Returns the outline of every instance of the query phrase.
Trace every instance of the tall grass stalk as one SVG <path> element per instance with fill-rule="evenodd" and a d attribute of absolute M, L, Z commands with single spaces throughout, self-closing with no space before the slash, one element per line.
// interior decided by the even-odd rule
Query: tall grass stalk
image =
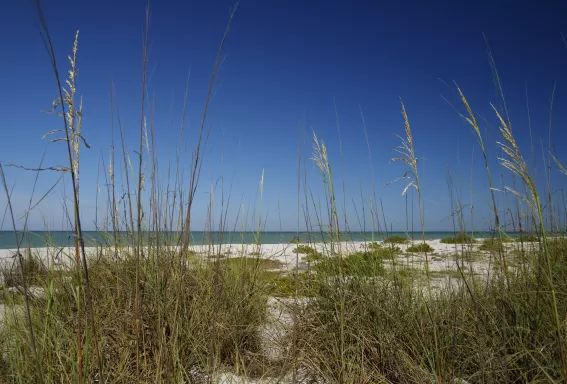
<path fill-rule="evenodd" d="M 135 321 L 136 335 L 136 364 L 137 380 L 140 381 L 140 353 L 141 343 L 140 339 L 141 311 L 140 282 L 140 254 L 142 251 L 142 192 L 144 183 L 143 160 L 144 133 L 146 117 L 144 113 L 146 90 L 147 85 L 146 82 L 149 44 L 149 1 L 146 7 L 145 30 L 145 35 L 143 47 L 142 66 L 141 101 L 140 110 L 139 135 L 138 164 L 137 208 L 137 227 L 136 236 L 137 244 L 135 248 L 135 259 L 136 277 L 135 281 L 136 287 Z"/>
<path fill-rule="evenodd" d="M 499 214 L 495 194 L 495 188 L 493 182 L 492 174 L 490 169 L 488 157 L 479 125 L 478 121 L 467 99 L 461 89 L 457 85 L 457 90 L 460 96 L 461 100 L 467 111 L 468 116 L 460 115 L 472 128 L 475 134 L 483 155 L 484 164 L 488 180 L 492 204 L 492 209 L 494 214 L 495 226 L 499 240 L 498 244 L 498 253 L 501 270 L 506 278 L 506 282 L 509 283 L 508 268 L 506 258 L 501 241 L 503 237 Z"/>
<path fill-rule="evenodd" d="M 118 255 L 118 246 L 120 238 L 119 235 L 119 226 L 118 219 L 119 215 L 117 202 L 116 199 L 115 170 L 115 145 L 114 110 L 114 102 L 113 98 L 114 92 L 111 79 L 109 79 L 109 95 L 110 103 L 109 107 L 111 126 L 111 147 L 109 160 L 108 173 L 110 183 L 111 193 L 108 197 L 111 201 L 110 205 L 111 213 L 112 227 L 114 243 L 115 259 Z"/>
<path fill-rule="evenodd" d="M 325 185 L 325 193 L 328 198 L 326 203 L 330 206 L 329 211 L 329 230 L 331 250 L 331 256 L 335 255 L 334 243 L 336 242 L 338 249 L 337 253 L 339 262 L 339 275 L 340 281 L 338 286 L 340 298 L 338 305 L 339 309 L 340 345 L 339 353 L 341 368 L 339 379 L 343 380 L 346 368 L 345 353 L 345 330 L 344 309 L 343 274 L 342 261 L 343 259 L 340 235 L 340 229 L 338 223 L 338 212 L 336 204 L 335 192 L 332 172 L 328 156 L 326 145 L 318 139 L 313 130 L 313 155 L 312 159 L 320 171 Z"/>
<path fill-rule="evenodd" d="M 517 144 L 513 134 L 511 125 L 507 124 L 498 111 L 492 106 L 495 113 L 500 123 L 500 131 L 503 137 L 504 141 L 498 143 L 500 147 L 506 156 L 499 158 L 500 163 L 511 172 L 520 178 L 529 191 L 529 195 L 522 195 L 517 191 L 508 187 L 505 187 L 518 198 L 526 203 L 538 221 L 538 230 L 540 234 L 542 244 L 547 268 L 547 281 L 552 298 L 552 304 L 557 336 L 557 345 L 559 352 L 561 361 L 563 381 L 567 384 L 567 364 L 565 358 L 565 339 L 562 321 L 560 318 L 557 301 L 557 294 L 552 276 L 552 258 L 544 223 L 544 216 L 541 201 L 535 183 L 530 174 L 526 163 Z"/>
<path fill-rule="evenodd" d="M 360 113 L 366 142 L 367 146 L 368 158 L 370 166 L 371 178 L 371 186 L 373 195 L 370 196 L 370 203 L 369 209 L 372 229 L 371 240 L 373 242 L 375 241 L 375 237 L 376 229 L 379 233 L 380 224 L 379 223 L 379 219 L 377 219 L 377 228 L 375 228 L 375 218 L 377 218 L 377 214 L 376 216 L 373 201 L 377 200 L 376 199 L 376 192 L 375 175 L 372 158 L 372 153 L 369 139 L 368 134 L 366 122 L 361 106 L 359 106 Z"/>
<path fill-rule="evenodd" d="M 420 220 L 422 236 L 422 243 L 426 245 L 425 238 L 425 225 L 420 186 L 419 181 L 419 174 L 417 165 L 418 161 L 415 152 L 413 138 L 407 113 L 403 102 L 401 102 L 401 111 L 405 126 L 405 137 L 398 136 L 402 144 L 394 150 L 402 156 L 391 159 L 394 162 L 402 162 L 407 166 L 407 170 L 402 177 L 393 181 L 402 180 L 407 180 L 407 183 L 402 192 L 404 196 L 410 188 L 414 188 L 417 193 L 418 208 L 420 215 Z M 436 373 L 438 383 L 443 382 L 441 370 L 440 356 L 437 333 L 437 326 L 435 318 L 435 312 L 433 308 L 430 311 L 431 321 L 433 329 L 434 341 L 434 354 L 433 369 Z M 425 269 L 427 280 L 427 287 L 429 299 L 432 299 L 430 272 L 428 252 L 424 251 L 425 261 Z"/>
<path fill-rule="evenodd" d="M 200 176 L 202 160 L 200 156 L 201 149 L 204 136 L 205 127 L 208 110 L 211 99 L 216 76 L 220 69 L 222 52 L 227 39 L 231 24 L 238 6 L 238 1 L 231 10 L 228 22 L 217 53 L 210 79 L 198 134 L 198 138 L 196 143 L 194 155 L 192 162 L 189 184 L 188 202 L 186 211 L 185 222 L 183 229 L 183 249 L 186 250 L 189 245 L 189 236 L 191 228 L 191 211 Z"/>
<path fill-rule="evenodd" d="M 28 290 L 28 286 L 24 272 L 23 257 L 20 251 L 20 242 L 14 216 L 11 200 L 11 195 L 9 191 L 2 164 L 0 161 L 0 174 L 7 201 L 7 207 L 9 210 L 13 231 L 15 238 L 15 243 L 17 246 L 15 258 L 16 257 L 19 264 L 20 276 L 25 299 L 26 317 L 27 325 L 29 333 L 29 342 L 31 354 L 36 366 L 37 372 L 35 376 L 39 383 L 43 383 L 44 379 L 40 356 L 38 354 L 34 329 L 31 318 L 30 303 L 30 297 Z"/>
<path fill-rule="evenodd" d="M 72 187 L 74 212 L 75 252 L 75 259 L 78 272 L 82 262 L 88 314 L 93 336 L 99 368 L 99 374 L 102 381 L 103 377 L 103 362 L 100 354 L 93 309 L 88 269 L 80 217 L 79 194 L 79 160 L 81 141 L 88 147 L 81 132 L 82 120 L 82 102 L 77 110 L 75 106 L 75 96 L 76 88 L 75 84 L 78 40 L 78 31 L 77 31 L 73 47 L 73 56 L 68 57 L 72 68 L 69 72 L 69 78 L 66 82 L 68 89 L 62 88 L 56 58 L 47 23 L 44 16 L 40 0 L 36 0 L 36 8 L 44 44 L 48 52 L 59 93 L 58 99 L 53 104 L 54 110 L 60 106 L 64 129 L 64 137 L 53 141 L 65 141 L 66 143 Z M 82 370 L 83 366 L 81 332 L 78 326 L 77 344 L 78 348 L 78 380 L 81 384 L 83 380 Z M 78 312 L 77 319 L 80 325 L 80 313 Z"/>

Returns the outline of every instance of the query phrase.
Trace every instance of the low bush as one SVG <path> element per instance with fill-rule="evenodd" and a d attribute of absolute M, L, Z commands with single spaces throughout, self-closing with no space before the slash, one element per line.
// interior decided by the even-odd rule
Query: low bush
<path fill-rule="evenodd" d="M 487 238 L 482 240 L 482 244 L 480 245 L 479 249 L 485 251 L 497 252 L 500 248 L 504 249 L 504 244 L 513 242 L 515 240 L 513 240 L 509 238 Z"/>
<path fill-rule="evenodd" d="M 377 250 L 379 250 L 383 248 L 383 246 L 379 243 L 375 242 L 371 242 L 366 245 L 366 246 L 368 249 Z"/>
<path fill-rule="evenodd" d="M 390 244 L 405 244 L 409 243 L 409 239 L 405 237 L 401 236 L 391 236 L 384 239 L 383 243 Z"/>
<path fill-rule="evenodd" d="M 464 232 L 458 232 L 455 237 L 443 238 L 439 241 L 442 243 L 447 244 L 471 244 L 475 242 L 475 239 L 471 236 Z"/>
<path fill-rule="evenodd" d="M 247 268 L 254 269 L 276 269 L 280 268 L 282 264 L 279 260 L 273 259 L 254 257 L 232 257 L 219 260 L 222 263 L 234 268 L 235 267 Z"/>
<path fill-rule="evenodd" d="M 35 256 L 28 254 L 26 256 L 22 255 L 22 263 L 21 268 L 19 258 L 14 258 L 10 266 L 6 266 L 0 273 L 2 274 L 1 281 L 8 287 L 23 287 L 22 274 L 22 269 L 28 286 L 39 285 L 42 280 L 44 279 L 48 272 L 47 267 Z"/>
<path fill-rule="evenodd" d="M 323 257 L 322 253 L 311 247 L 306 245 L 299 245 L 295 248 L 294 248 L 292 252 L 295 253 L 307 255 L 302 259 L 305 261 L 309 262 L 313 262 L 321 260 Z"/>
<path fill-rule="evenodd" d="M 308 254 L 315 253 L 316 251 L 315 249 L 306 245 L 300 245 L 295 248 L 294 248 L 292 252 L 295 253 Z"/>
<path fill-rule="evenodd" d="M 530 234 L 526 235 L 522 235 L 513 239 L 517 242 L 539 242 L 539 238 L 538 235 L 534 234 Z"/>
<path fill-rule="evenodd" d="M 322 259 L 323 257 L 323 255 L 322 254 L 318 252 L 313 252 L 315 253 L 310 253 L 303 257 L 303 260 L 307 262 L 316 262 Z"/>
<path fill-rule="evenodd" d="M 416 252 L 414 253 L 421 252 L 433 252 L 434 250 L 429 244 L 425 243 L 421 243 L 419 244 L 415 244 L 411 246 L 406 249 L 407 252 Z"/>
<path fill-rule="evenodd" d="M 379 250 L 363 251 L 356 252 L 340 257 L 335 256 L 324 259 L 318 263 L 315 269 L 318 272 L 323 272 L 326 274 L 334 275 L 365 276 L 365 277 L 383 275 L 384 271 L 383 260 L 387 258 L 389 259 L 396 255 L 394 251 L 384 248 Z"/>
<path fill-rule="evenodd" d="M 280 273 L 269 271 L 261 275 L 261 279 L 266 282 L 266 293 L 271 296 L 278 297 L 294 297 L 296 293 L 296 286 L 298 296 L 311 296 L 313 285 L 313 275 L 309 275 L 308 273 L 299 273 L 297 276 L 297 281 L 295 275 L 280 274 Z"/>

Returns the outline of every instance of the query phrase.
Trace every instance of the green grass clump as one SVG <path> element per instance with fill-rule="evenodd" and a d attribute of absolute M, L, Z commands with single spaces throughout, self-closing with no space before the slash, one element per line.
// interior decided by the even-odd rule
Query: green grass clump
<path fill-rule="evenodd" d="M 307 256 L 303 257 L 304 262 L 305 261 L 310 262 L 315 262 L 321 260 L 323 257 L 322 253 L 311 247 L 306 245 L 299 245 L 291 252 L 295 253 L 304 254 Z"/>
<path fill-rule="evenodd" d="M 403 253 L 403 250 L 398 246 L 393 243 L 391 243 L 385 246 L 379 243 L 374 242 L 367 245 L 367 249 L 370 251 L 375 251 L 380 252 L 384 251 L 388 252 L 392 254 L 398 254 Z"/>
<path fill-rule="evenodd" d="M 300 239 L 296 237 L 290 241 L 290 244 L 300 244 L 302 243 Z"/>
<path fill-rule="evenodd" d="M 487 251 L 496 252 L 500 249 L 498 248 L 503 248 L 505 243 L 510 243 L 514 241 L 513 239 L 507 238 L 501 238 L 503 239 L 495 238 L 485 238 L 487 239 L 483 239 L 482 243 L 479 248 L 480 250 Z"/>
<path fill-rule="evenodd" d="M 323 259 L 318 263 L 315 269 L 317 271 L 332 275 L 363 276 L 376 276 L 383 275 L 384 271 L 383 260 L 386 258 L 391 258 L 396 254 L 392 250 L 385 248 L 380 250 L 364 251 L 359 251 L 340 257 L 336 256 Z"/>
<path fill-rule="evenodd" d="M 395 235 L 397 236 L 391 236 L 384 239 L 383 243 L 390 244 L 405 244 L 409 243 L 409 239 L 405 237 Z"/>
<path fill-rule="evenodd" d="M 231 257 L 229 258 L 222 259 L 218 261 L 232 268 L 239 267 L 245 268 L 270 269 L 276 269 L 281 268 L 282 264 L 279 260 L 263 258 L 255 257 L 251 258 L 247 257 Z"/>
<path fill-rule="evenodd" d="M 376 242 L 371 242 L 366 245 L 366 246 L 368 249 L 375 250 L 379 250 L 383 248 L 381 244 Z"/>
<path fill-rule="evenodd" d="M 403 253 L 403 250 L 398 246 L 392 246 L 394 245 L 387 247 L 387 250 L 391 252 L 393 254 L 399 254 Z"/>
<path fill-rule="evenodd" d="M 556 239 L 548 240 L 548 246 L 553 257 L 551 258 L 554 260 L 559 260 L 567 258 L 567 239 L 563 238 L 558 238 Z"/>
<path fill-rule="evenodd" d="M 187 257 L 193 257 L 198 255 L 198 253 L 197 252 L 193 250 L 187 249 L 188 250 L 183 250 L 181 251 L 182 255 L 186 256 Z"/>
<path fill-rule="evenodd" d="M 268 271 L 261 275 L 261 279 L 266 282 L 266 293 L 271 296 L 278 297 L 294 297 L 296 292 L 296 277 L 293 275 L 284 274 Z M 307 273 L 299 273 L 297 276 L 297 292 L 298 296 L 310 296 L 312 291 L 312 280 Z"/>
<path fill-rule="evenodd" d="M 299 245 L 295 248 L 294 248 L 292 252 L 295 253 L 303 254 L 308 255 L 303 258 L 306 261 L 311 262 L 320 260 L 324 257 L 323 256 L 320 252 L 313 248 L 309 246 L 305 245 Z"/>
<path fill-rule="evenodd" d="M 219 364 L 230 367 L 237 363 L 241 369 L 249 370 L 258 365 L 254 358 L 261 351 L 260 330 L 265 321 L 266 307 L 264 284 L 258 279 L 254 259 L 226 259 L 210 263 L 182 262 L 179 254 L 158 260 L 144 259 L 139 270 L 143 303 L 140 316 L 144 337 L 141 346 L 148 364 L 140 364 L 136 373 L 135 322 L 135 293 L 136 269 L 133 257 L 116 260 L 102 258 L 89 262 L 89 270 L 95 322 L 99 325 L 99 339 L 104 340 L 105 368 L 106 382 L 137 382 L 139 376 L 144 382 L 166 381 L 165 372 L 172 377 L 181 377 L 191 370 L 206 367 L 213 353 Z M 37 350 L 49 352 L 41 355 L 44 372 L 39 372 L 32 358 L 20 358 L 29 354 L 29 346 L 19 341 L 27 338 L 28 331 L 22 319 L 21 311 L 7 312 L 0 336 L 0 350 L 5 351 L 5 358 L 9 367 L 19 367 L 18 377 L 24 382 L 38 382 L 38 377 L 44 377 L 49 382 L 66 382 L 75 375 L 76 365 L 77 294 L 84 300 L 84 291 L 76 291 L 78 276 L 70 273 L 71 281 L 61 278 L 61 274 L 48 273 L 40 283 L 42 287 L 50 288 L 49 300 L 33 300 L 31 304 L 31 316 L 34 328 L 41 337 L 36 338 Z M 87 377 L 94 377 L 97 372 L 95 338 L 86 338 L 83 352 Z M 256 265 L 264 268 L 276 266 L 274 261 L 261 259 Z"/>
<path fill-rule="evenodd" d="M 448 244 L 471 244 L 475 242 L 475 239 L 471 236 L 464 232 L 458 232 L 455 237 L 444 238 L 440 240 L 441 243 Z"/>
<path fill-rule="evenodd" d="M 305 245 L 300 245 L 295 248 L 294 248 L 292 252 L 294 253 L 307 254 L 313 254 L 318 252 L 313 248 L 309 246 Z"/>
<path fill-rule="evenodd" d="M 1 270 L 2 280 L 7 287 L 23 287 L 22 273 L 22 269 L 28 286 L 39 285 L 48 273 L 48 268 L 35 256 L 28 254 L 22 257 L 22 263 L 21 267 L 18 259 L 14 258 L 13 264 L 9 267 L 8 266 Z"/>
<path fill-rule="evenodd" d="M 317 297 L 302 315 L 302 330 L 299 334 L 298 347 L 305 353 L 309 352 L 310 362 L 322 369 L 322 375 L 333 382 L 340 382 L 346 375 L 370 382 L 426 383 L 434 381 L 430 363 L 435 344 L 430 314 L 433 309 L 437 315 L 434 320 L 437 327 L 437 344 L 442 364 L 439 369 L 444 378 L 443 382 L 475 381 L 470 379 L 483 374 L 487 382 L 502 383 L 560 381 L 561 366 L 552 312 L 548 310 L 538 311 L 533 304 L 537 289 L 537 271 L 528 271 L 511 276 L 508 289 L 503 289 L 499 280 L 489 280 L 488 284 L 471 295 L 465 287 L 438 290 L 433 301 L 425 300 L 408 281 L 425 278 L 422 271 L 409 269 L 398 272 L 409 275 L 402 285 L 392 284 L 390 280 L 354 278 L 338 281 L 317 275 Z M 343 324 L 342 357 L 350 369 L 347 374 L 337 365 L 325 363 L 338 360 L 341 342 L 340 324 Z M 461 278 L 458 271 L 431 272 L 433 278 Z M 537 357 L 529 356 L 526 335 L 540 347 Z M 554 277 L 558 291 L 567 292 L 567 281 L 558 274 Z M 561 297 L 559 304 L 563 317 L 567 312 L 567 297 Z M 342 320 L 336 315 L 338 303 L 342 296 L 344 308 Z M 475 315 L 480 307 L 491 320 Z M 535 318 L 538 322 L 538 329 L 526 328 Z M 482 370 L 488 359 L 494 369 Z M 510 365 L 510 359 L 514 359 L 514 365 Z"/>
<path fill-rule="evenodd" d="M 536 235 L 538 234 L 531 234 L 527 235 L 522 235 L 518 237 L 515 238 L 514 241 L 519 242 L 539 242 L 539 237 Z"/>
<path fill-rule="evenodd" d="M 323 259 L 323 255 L 319 252 L 314 252 L 316 253 L 312 253 L 308 254 L 304 257 L 303 258 L 304 261 L 309 262 L 315 262 L 319 261 Z"/>
<path fill-rule="evenodd" d="M 406 249 L 407 252 L 433 252 L 434 250 L 429 244 L 425 243 L 421 243 L 419 244 L 415 244 L 411 246 Z"/>

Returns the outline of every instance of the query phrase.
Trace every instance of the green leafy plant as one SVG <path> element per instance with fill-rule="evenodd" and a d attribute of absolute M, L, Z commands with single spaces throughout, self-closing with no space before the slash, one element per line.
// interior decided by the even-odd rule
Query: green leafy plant
<path fill-rule="evenodd" d="M 340 276 L 340 273 L 347 276 L 356 276 L 363 277 L 383 275 L 384 271 L 383 261 L 385 257 L 390 257 L 394 254 L 391 250 L 385 249 L 381 251 L 361 251 L 352 253 L 341 258 L 337 257 L 332 257 L 326 258 L 319 262 L 315 269 L 318 272 L 322 272 L 335 276 Z"/>
<path fill-rule="evenodd" d="M 11 268 L 7 267 L 0 271 L 4 284 L 8 287 L 22 287 L 24 283 L 21 276 L 25 276 L 28 285 L 32 286 L 41 284 L 48 272 L 48 268 L 44 265 L 40 259 L 31 255 L 23 256 L 21 266 L 16 262 Z"/>
<path fill-rule="evenodd" d="M 296 276 L 269 271 L 261 275 L 261 279 L 266 282 L 266 293 L 275 297 L 294 297 L 296 293 Z M 308 296 L 312 295 L 314 279 L 304 272 L 297 275 L 297 294 L 303 296 Z"/>
<path fill-rule="evenodd" d="M 464 232 L 458 232 L 455 237 L 442 238 L 439 242 L 446 244 L 471 244 L 476 242 L 476 240 L 471 236 Z"/>
<path fill-rule="evenodd" d="M 409 243 L 409 239 L 405 237 L 394 235 L 396 236 L 391 236 L 384 239 L 383 243 L 390 244 L 405 244 Z"/>
<path fill-rule="evenodd" d="M 300 245 L 295 248 L 294 248 L 292 252 L 294 253 L 307 254 L 309 255 L 318 253 L 318 251 L 311 247 L 306 245 Z"/>
<path fill-rule="evenodd" d="M 371 242 L 366 245 L 366 246 L 368 249 L 375 250 L 379 250 L 383 248 L 383 246 L 379 243 L 375 242 Z"/>
<path fill-rule="evenodd" d="M 479 249 L 485 251 L 497 252 L 502 248 L 505 243 L 510 243 L 514 242 L 514 240 L 509 238 L 487 238 L 482 240 L 482 244 L 480 245 Z"/>
<path fill-rule="evenodd" d="M 421 243 L 419 244 L 415 244 L 411 246 L 406 249 L 407 252 L 416 252 L 414 253 L 421 252 L 433 252 L 434 250 L 429 244 L 425 243 Z"/>
<path fill-rule="evenodd" d="M 529 234 L 527 235 L 522 235 L 513 239 L 517 242 L 539 242 L 539 238 L 537 234 Z"/>

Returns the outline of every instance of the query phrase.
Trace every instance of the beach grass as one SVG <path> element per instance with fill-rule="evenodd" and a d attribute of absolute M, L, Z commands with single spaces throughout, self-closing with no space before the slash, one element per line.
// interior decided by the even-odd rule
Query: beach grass
<path fill-rule="evenodd" d="M 474 238 L 468 234 L 463 232 L 458 232 L 455 237 L 442 238 L 439 242 L 446 244 L 472 244 L 476 242 Z"/>
<path fill-rule="evenodd" d="M 386 237 L 383 241 L 383 243 L 388 244 L 408 244 L 410 240 L 408 238 L 401 236 L 399 236 L 395 235 L 397 236 L 392 236 Z"/>
<path fill-rule="evenodd" d="M 435 250 L 429 244 L 425 243 L 420 243 L 422 244 L 416 244 L 412 245 L 406 249 L 406 252 L 410 252 L 414 253 L 419 252 L 423 253 L 428 252 L 432 252 Z"/>

